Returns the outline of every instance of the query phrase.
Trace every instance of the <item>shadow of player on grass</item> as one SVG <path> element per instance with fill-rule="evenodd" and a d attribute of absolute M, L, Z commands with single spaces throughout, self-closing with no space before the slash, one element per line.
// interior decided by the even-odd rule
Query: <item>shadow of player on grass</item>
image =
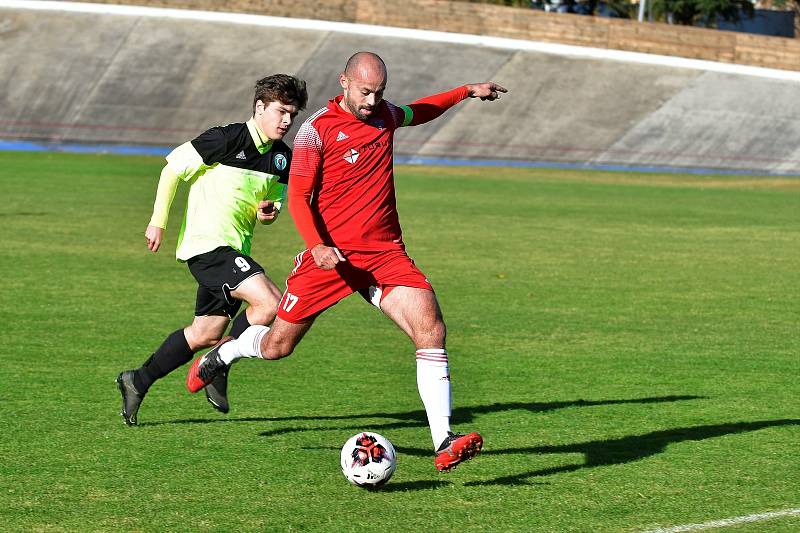
<path fill-rule="evenodd" d="M 485 449 L 481 455 L 535 454 L 584 453 L 585 463 L 533 470 L 513 475 L 500 477 L 492 480 L 466 482 L 466 486 L 534 484 L 527 479 L 584 469 L 633 462 L 665 451 L 668 445 L 686 441 L 695 441 L 775 427 L 800 425 L 800 419 L 780 419 L 772 420 L 733 423 L 676 428 L 608 440 L 600 440 L 556 446 L 540 446 L 500 449 Z M 421 449 L 402 449 L 403 453 L 428 457 L 430 451 Z"/>
<path fill-rule="evenodd" d="M 264 431 L 258 434 L 265 437 L 297 432 L 352 429 L 357 431 L 363 429 L 364 423 L 357 420 L 378 418 L 393 420 L 388 422 L 370 423 L 372 430 L 405 428 L 412 427 L 427 427 L 426 413 L 422 409 L 402 412 L 381 412 L 335 415 L 301 415 L 278 417 L 240 417 L 184 419 L 140 423 L 139 426 L 154 426 L 172 424 L 202 424 L 248 422 L 317 422 L 349 420 L 355 422 L 349 426 L 334 424 L 326 426 L 305 426 L 283 427 Z M 454 424 L 466 424 L 474 421 L 478 415 L 519 410 L 535 413 L 574 407 L 586 407 L 610 405 L 664 403 L 708 398 L 704 396 L 688 395 L 669 395 L 669 396 L 622 399 L 598 400 L 579 400 L 544 402 L 512 402 L 498 403 L 482 406 L 458 407 L 453 409 L 451 419 Z"/>
<path fill-rule="evenodd" d="M 699 399 L 706 399 L 706 397 L 690 395 L 671 396 L 610 400 L 582 400 L 547 402 L 517 402 L 497 403 L 481 406 L 460 407 L 453 409 L 451 419 L 454 424 L 465 424 L 473 422 L 478 415 L 519 410 L 531 412 L 544 412 L 573 407 L 586 407 L 625 404 L 642 404 L 672 402 Z M 412 427 L 427 427 L 427 419 L 424 409 L 397 413 L 382 412 L 328 416 L 323 415 L 265 418 L 264 421 L 276 422 L 289 421 L 331 421 L 368 419 L 372 418 L 395 419 L 391 422 L 369 423 L 372 431 L 388 430 Z M 328 427 L 321 426 L 309 427 L 284 427 L 260 432 L 260 436 L 267 437 L 295 432 L 330 430 L 363 430 L 364 422 L 356 422 L 348 426 L 338 424 Z"/>

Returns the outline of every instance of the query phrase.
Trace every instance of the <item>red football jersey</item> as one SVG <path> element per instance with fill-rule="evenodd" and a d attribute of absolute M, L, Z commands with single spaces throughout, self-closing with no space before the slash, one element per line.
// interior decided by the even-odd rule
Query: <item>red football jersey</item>
<path fill-rule="evenodd" d="M 466 86 L 419 100 L 408 106 L 400 107 L 385 101 L 381 102 L 367 121 L 362 121 L 340 107 L 341 95 L 330 101 L 327 106 L 309 117 L 299 130 L 295 139 L 289 184 L 289 207 L 299 231 L 309 249 L 320 243 L 346 250 L 383 250 L 404 248 L 397 210 L 393 174 L 393 147 L 394 131 L 401 126 L 420 124 L 433 119 L 467 96 Z"/>

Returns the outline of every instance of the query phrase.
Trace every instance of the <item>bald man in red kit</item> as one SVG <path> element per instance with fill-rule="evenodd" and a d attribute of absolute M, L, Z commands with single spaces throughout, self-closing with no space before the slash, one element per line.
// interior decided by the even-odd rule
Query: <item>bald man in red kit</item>
<path fill-rule="evenodd" d="M 476 456 L 484 441 L 478 433 L 456 434 L 450 428 L 451 401 L 448 355 L 445 346 L 446 329 L 435 293 L 428 280 L 406 253 L 396 206 L 393 172 L 393 139 L 397 128 L 427 123 L 466 98 L 495 101 L 506 89 L 492 82 L 465 85 L 399 107 L 383 99 L 388 73 L 382 58 L 368 51 L 353 54 L 339 78 L 344 92 L 308 118 L 296 135 L 289 182 L 288 200 L 290 212 L 307 248 L 297 256 L 272 327 L 251 326 L 237 340 L 227 339 L 194 362 L 187 376 L 187 386 L 193 393 L 203 388 L 227 365 L 240 358 L 255 357 L 271 360 L 289 356 L 319 314 L 356 290 L 377 307 L 410 337 L 416 349 L 418 391 L 425 407 L 435 451 L 435 466 L 440 471 L 449 471 L 463 461 Z"/>

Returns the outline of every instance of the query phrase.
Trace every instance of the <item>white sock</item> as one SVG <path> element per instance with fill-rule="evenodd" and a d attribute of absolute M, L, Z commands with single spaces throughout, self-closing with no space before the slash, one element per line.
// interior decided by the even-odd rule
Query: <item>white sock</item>
<path fill-rule="evenodd" d="M 262 338 L 268 332 L 270 328 L 266 326 L 254 325 L 249 327 L 237 338 L 222 345 L 219 350 L 219 357 L 227 366 L 239 359 L 244 358 L 261 358 L 260 346 Z"/>
<path fill-rule="evenodd" d="M 451 401 L 451 390 L 447 351 L 443 349 L 418 349 L 416 353 L 418 390 L 426 411 L 435 451 L 446 438 L 450 429 Z"/>

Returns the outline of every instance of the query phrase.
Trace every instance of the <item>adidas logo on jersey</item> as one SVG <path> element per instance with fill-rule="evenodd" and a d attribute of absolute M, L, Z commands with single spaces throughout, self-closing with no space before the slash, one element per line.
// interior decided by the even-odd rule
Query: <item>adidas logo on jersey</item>
<path fill-rule="evenodd" d="M 236 156 L 235 155 L 236 159 L 245 160 L 247 159 L 245 154 L 243 150 L 242 150 Z"/>
<path fill-rule="evenodd" d="M 351 164 L 355 163 L 357 159 L 359 154 L 356 150 L 351 148 L 348 153 L 344 156 L 344 158 L 347 162 Z"/>
<path fill-rule="evenodd" d="M 339 130 L 336 140 L 338 142 L 349 138 L 350 137 L 343 132 Z"/>

